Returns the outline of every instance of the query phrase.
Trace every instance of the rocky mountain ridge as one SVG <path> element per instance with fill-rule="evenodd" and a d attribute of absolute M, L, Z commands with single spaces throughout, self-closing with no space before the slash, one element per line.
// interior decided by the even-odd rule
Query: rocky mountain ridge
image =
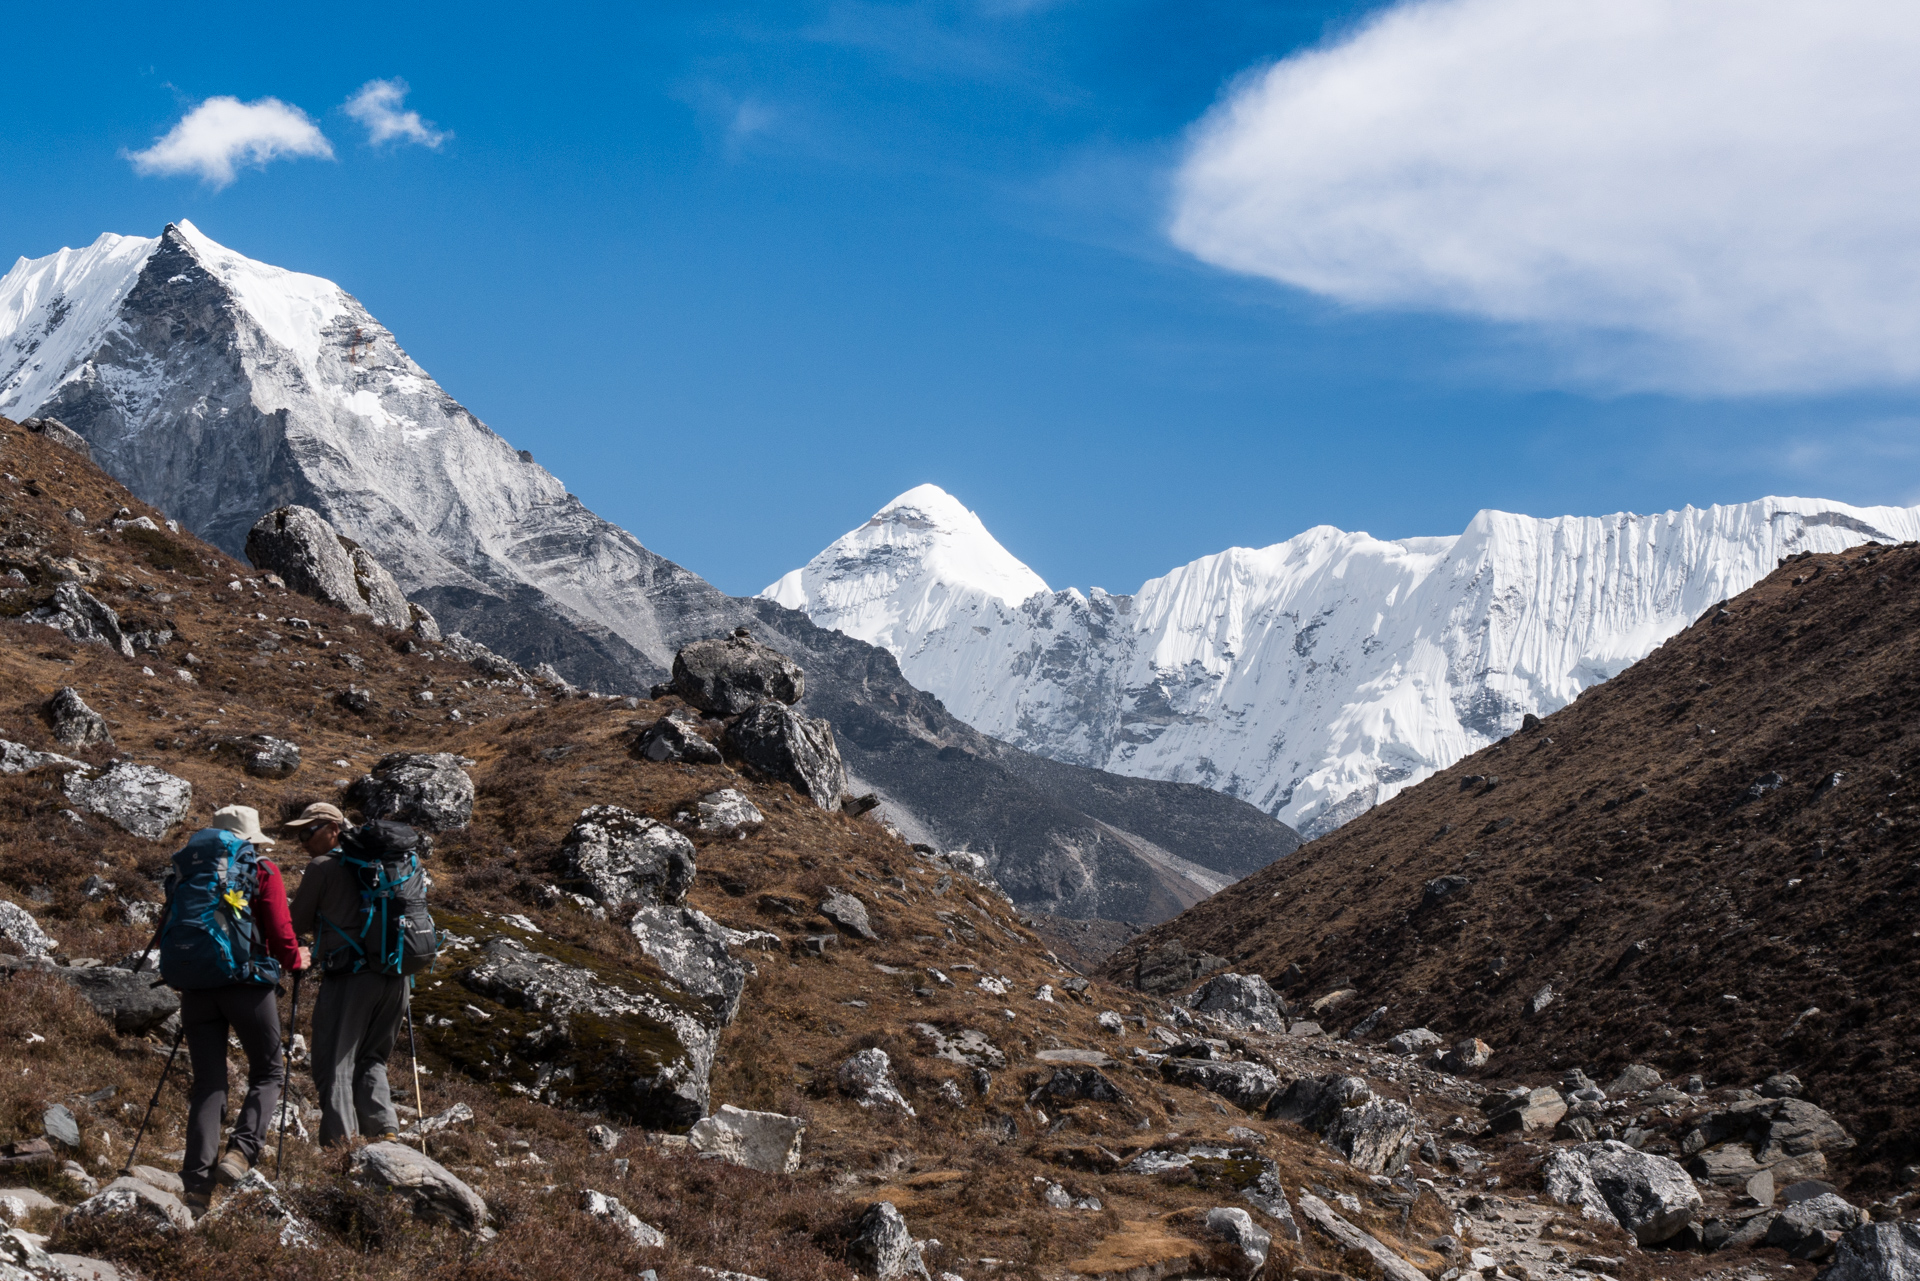
<path fill-rule="evenodd" d="M 905 680 L 891 656 L 768 602 L 733 599 L 586 509 L 559 481 L 453 401 L 354 297 L 332 282 L 248 260 L 182 221 L 151 240 L 107 235 L 87 249 L 20 261 L 0 283 L 0 413 L 44 415 L 79 432 L 102 467 L 181 525 L 237 556 L 260 515 L 290 505 L 313 509 L 387 568 L 405 596 L 455 631 L 532 670 L 546 663 L 572 683 L 604 692 L 640 692 L 665 679 L 676 650 L 745 625 L 811 672 L 810 711 L 835 723 L 849 769 L 901 827 L 943 846 L 967 845 L 990 859 L 1007 888 L 1035 910 L 1136 921 L 1158 920 L 1293 848 L 1298 838 L 1251 807 L 1200 788 L 1061 770 L 980 734 Z"/>
<path fill-rule="evenodd" d="M 1783 556 L 1920 537 L 1920 508 L 1861 508 L 1820 500 L 1783 498 L 1654 514 L 1542 519 L 1484 510 L 1457 536 L 1389 541 L 1321 526 L 1265 549 L 1235 548 L 1182 566 L 1126 595 L 1051 589 L 995 542 L 975 515 L 935 486 L 920 486 L 897 499 L 763 594 L 894 654 L 906 675 L 974 728 L 1038 755 L 1126 775 L 1199 783 L 1245 800 L 1308 835 L 1321 834 L 1518 728 L 1526 715 L 1547 715 L 1626 668 L 1717 604 L 1757 583 Z"/>

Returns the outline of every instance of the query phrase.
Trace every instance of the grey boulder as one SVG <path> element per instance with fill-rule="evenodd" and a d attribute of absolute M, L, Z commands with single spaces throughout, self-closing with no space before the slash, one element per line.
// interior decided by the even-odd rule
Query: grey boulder
<path fill-rule="evenodd" d="M 347 800 L 369 819 L 389 819 L 431 832 L 465 828 L 471 820 L 475 794 L 474 784 L 461 766 L 461 758 L 449 753 L 395 753 L 384 756 L 369 773 L 351 785 Z"/>
<path fill-rule="evenodd" d="M 354 1180 L 389 1189 L 409 1197 L 418 1217 L 445 1221 L 470 1231 L 485 1225 L 489 1213 L 484 1200 L 459 1178 L 416 1149 L 390 1140 L 367 1145 L 353 1154 L 349 1171 Z"/>
<path fill-rule="evenodd" d="M 43 435 L 47 440 L 92 460 L 91 448 L 86 439 L 57 418 L 48 416 L 23 419 L 20 425 L 31 433 Z"/>
<path fill-rule="evenodd" d="M 96 1218 L 109 1218 L 137 1223 L 161 1232 L 190 1230 L 194 1224 L 193 1216 L 173 1194 L 131 1177 L 120 1177 L 68 1212 L 65 1220 L 70 1223 Z"/>
<path fill-rule="evenodd" d="M 1522 1133 L 1536 1129 L 1554 1127 L 1566 1114 L 1569 1108 L 1566 1099 L 1552 1087 L 1525 1088 L 1519 1087 L 1509 1093 L 1490 1097 L 1482 1106 L 1495 1133 Z"/>
<path fill-rule="evenodd" d="M 869 940 L 877 939 L 878 935 L 872 928 L 866 907 L 859 899 L 837 888 L 831 887 L 818 908 L 822 915 L 840 929 Z"/>
<path fill-rule="evenodd" d="M 22 744 L 0 739 L 0 774 L 19 774 L 46 767 L 88 768 L 87 763 L 55 753 L 35 751 Z"/>
<path fill-rule="evenodd" d="M 75 748 L 97 745 L 111 745 L 113 740 L 103 717 L 85 703 L 78 691 L 70 687 L 63 687 L 48 701 L 47 710 L 56 740 Z"/>
<path fill-rule="evenodd" d="M 112 1023 L 116 1031 L 123 1034 L 142 1034 L 158 1028 L 180 1009 L 179 997 L 171 988 L 155 985 L 151 972 L 140 972 L 109 966 L 59 967 L 56 971 L 62 979 L 78 990 L 98 1014 Z"/>
<path fill-rule="evenodd" d="M 1226 967 L 1227 959 L 1204 952 L 1189 952 L 1180 939 L 1173 939 L 1157 948 L 1145 951 L 1135 965 L 1134 987 L 1142 992 L 1163 995 L 1178 991 L 1205 975 Z"/>
<path fill-rule="evenodd" d="M 868 1048 L 855 1053 L 842 1064 L 836 1074 L 836 1081 L 841 1091 L 863 1109 L 881 1108 L 898 1110 L 909 1116 L 915 1115 L 914 1110 L 893 1081 L 889 1056 L 879 1048 Z"/>
<path fill-rule="evenodd" d="M 1207 1213 L 1206 1226 L 1208 1233 L 1226 1246 L 1227 1262 L 1232 1276 L 1243 1279 L 1255 1277 L 1265 1268 L 1272 1242 L 1271 1235 L 1257 1226 L 1246 1210 L 1230 1207 L 1214 1207 Z"/>
<path fill-rule="evenodd" d="M 699 911 L 687 907 L 646 904 L 637 908 L 628 925 L 629 931 L 680 990 L 708 1004 L 723 1023 L 731 1023 L 736 1016 L 750 966 L 730 954 L 730 932 Z"/>
<path fill-rule="evenodd" d="M 1384 1045 L 1388 1052 L 1403 1056 L 1416 1056 L 1428 1049 L 1440 1045 L 1442 1041 L 1441 1036 L 1424 1027 L 1402 1031 L 1389 1039 Z"/>
<path fill-rule="evenodd" d="M 1835 1247 L 1829 1267 L 1820 1274 L 1819 1281 L 1920 1281 L 1920 1223 L 1881 1222 L 1857 1227 L 1843 1235 Z"/>
<path fill-rule="evenodd" d="M 695 764 L 720 764 L 723 759 L 720 749 L 700 734 L 689 720 L 681 716 L 669 715 L 653 722 L 641 730 L 634 743 L 634 753 L 644 759 L 656 762 L 677 762 Z"/>
<path fill-rule="evenodd" d="M 1266 1119 L 1293 1121 L 1316 1133 L 1323 1133 L 1345 1109 L 1361 1105 L 1373 1097 L 1365 1078 L 1353 1076 L 1330 1075 L 1314 1078 L 1298 1078 L 1269 1102 L 1266 1108 Z"/>
<path fill-rule="evenodd" d="M 1271 1069 L 1255 1062 L 1230 1062 L 1196 1058 L 1169 1058 L 1160 1062 L 1161 1077 L 1169 1083 L 1214 1093 L 1248 1111 L 1262 1107 L 1278 1088 L 1278 1079 Z"/>
<path fill-rule="evenodd" d="M 1354 1107 L 1344 1109 L 1336 1115 L 1326 1129 L 1324 1137 L 1328 1144 L 1343 1155 L 1355 1168 L 1371 1173 L 1394 1174 L 1405 1166 L 1414 1148 L 1415 1118 L 1405 1104 L 1375 1096 Z"/>
<path fill-rule="evenodd" d="M 698 803 L 699 826 L 704 831 L 725 831 L 762 824 L 765 820 L 761 811 L 741 792 L 736 789 L 728 788 L 704 795 Z"/>
<path fill-rule="evenodd" d="M 1664 1079 L 1658 1070 L 1644 1064 L 1630 1064 L 1619 1072 L 1605 1088 L 1608 1094 L 1615 1097 L 1631 1093 L 1639 1093 L 1659 1088 Z"/>
<path fill-rule="evenodd" d="M 760 702 L 727 726 L 723 745 L 740 760 L 773 780 L 786 782 L 822 809 L 835 810 L 846 785 L 846 771 L 829 722 L 807 717 L 778 701 Z"/>
<path fill-rule="evenodd" d="M 804 675 L 799 665 L 783 654 L 750 638 L 743 628 L 731 636 L 701 641 L 685 646 L 676 654 L 672 667 L 672 687 L 690 705 L 723 718 L 743 714 L 763 700 L 792 705 L 804 697 Z"/>
<path fill-rule="evenodd" d="M 412 610 L 392 575 L 363 548 L 343 538 L 342 544 L 347 547 L 358 595 L 365 604 L 365 611 L 376 625 L 396 629 L 406 629 L 414 623 Z M 432 630 L 438 631 L 436 623 Z"/>
<path fill-rule="evenodd" d="M 121 761 L 93 779 L 81 770 L 68 774 L 64 786 L 65 793 L 78 806 L 103 817 L 132 834 L 151 840 L 160 840 L 188 814 L 192 799 L 191 783 L 157 768 Z"/>
<path fill-rule="evenodd" d="M 241 766 L 248 774 L 257 777 L 276 779 L 288 777 L 297 771 L 301 763 L 300 749 L 293 742 L 263 734 L 253 734 L 222 739 L 215 744 L 214 753 Z"/>
<path fill-rule="evenodd" d="M 1843 1234 L 1868 1222 L 1867 1214 L 1834 1193 L 1828 1192 L 1788 1205 L 1775 1216 L 1765 1236 L 1766 1245 L 1785 1249 L 1792 1258 L 1814 1260 L 1823 1259 L 1834 1251 Z"/>
<path fill-rule="evenodd" d="M 715 1113 L 695 1123 L 688 1135 L 689 1143 L 696 1151 L 766 1173 L 789 1174 L 798 1169 L 806 1122 L 800 1118 L 771 1112 L 745 1110 L 723 1104 Z"/>
<path fill-rule="evenodd" d="M 56 587 L 49 602 L 27 613 L 25 619 L 58 629 L 73 642 L 101 644 L 130 659 L 133 655 L 132 643 L 122 629 L 116 612 L 74 582 L 63 582 Z"/>
<path fill-rule="evenodd" d="M 582 1209 L 591 1216 L 613 1225 L 626 1233 L 635 1245 L 645 1248 L 663 1248 L 666 1244 L 665 1236 L 656 1228 L 646 1223 L 630 1211 L 617 1199 L 607 1194 L 588 1189 L 582 1193 Z"/>
<path fill-rule="evenodd" d="M 595 900 L 610 906 L 632 903 L 673 906 L 682 903 L 696 875 L 696 849 L 687 837 L 660 822 L 614 805 L 597 805 L 584 810 L 564 839 L 562 849 L 570 874 L 585 882 Z"/>
<path fill-rule="evenodd" d="M 919 1244 L 913 1238 L 903 1218 L 891 1202 L 882 1201 L 870 1205 L 857 1224 L 854 1237 L 847 1247 L 847 1263 L 858 1272 L 882 1281 L 903 1277 L 915 1277 L 925 1281 L 931 1281 Z"/>
<path fill-rule="evenodd" d="M 1267 1028 L 1280 1027 L 1288 1007 L 1262 976 L 1228 973 L 1215 976 L 1188 997 L 1186 1003 L 1195 1012 L 1212 1015 L 1236 1026 L 1246 1027 L 1257 1024 Z"/>
<path fill-rule="evenodd" d="M 1607 1140 L 1559 1150 L 1550 1155 L 1545 1171 L 1547 1193 L 1562 1204 L 1578 1204 L 1590 1218 L 1603 1208 L 1642 1246 L 1669 1240 L 1685 1228 L 1702 1206 L 1702 1196 L 1679 1164 L 1663 1156 L 1638 1151 L 1622 1142 Z"/>
<path fill-rule="evenodd" d="M 354 614 L 371 618 L 377 625 L 400 628 L 410 624 L 410 610 L 390 574 L 359 546 L 341 537 L 330 523 L 313 508 L 289 504 L 263 515 L 248 532 L 244 551 L 255 568 L 278 574 L 291 590 Z"/>
<path fill-rule="evenodd" d="M 44 956 L 58 948 L 57 942 L 42 929 L 36 919 L 25 909 L 7 900 L 0 900 L 0 937 L 17 948 L 24 957 Z"/>

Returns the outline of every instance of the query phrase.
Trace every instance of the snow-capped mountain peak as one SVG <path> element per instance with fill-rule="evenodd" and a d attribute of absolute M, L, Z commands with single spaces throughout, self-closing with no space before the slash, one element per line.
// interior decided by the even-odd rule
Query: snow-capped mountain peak
<path fill-rule="evenodd" d="M 810 614 L 816 622 L 897 652 L 907 637 L 938 629 L 956 609 L 970 610 L 989 604 L 1011 609 L 1027 598 L 1050 590 L 1044 580 L 994 539 L 977 515 L 937 485 L 922 484 L 898 496 L 857 528 L 838 539 L 805 566 L 787 574 L 760 595 Z"/>
<path fill-rule="evenodd" d="M 1322 525 L 1268 548 L 1233 548 L 1174 569 L 1129 596 L 1071 591 L 994 596 L 963 577 L 945 578 L 935 556 L 907 556 L 863 526 L 775 587 L 820 623 L 890 649 L 907 676 L 975 728 L 1041 755 L 1122 774 L 1204 784 L 1253 803 L 1310 836 L 1329 829 L 1519 727 L 1526 713 L 1548 714 L 1647 654 L 1718 602 L 1746 590 L 1789 554 L 1920 538 L 1920 508 L 1858 508 L 1822 500 L 1771 497 L 1748 503 L 1654 514 L 1543 519 L 1483 510 L 1457 535 L 1387 541 Z"/>

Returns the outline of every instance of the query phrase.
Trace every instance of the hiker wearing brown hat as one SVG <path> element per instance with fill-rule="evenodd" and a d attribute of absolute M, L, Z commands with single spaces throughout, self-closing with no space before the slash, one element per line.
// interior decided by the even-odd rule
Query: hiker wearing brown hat
<path fill-rule="evenodd" d="M 233 1184 L 254 1166 L 270 1133 L 285 1078 L 276 995 L 282 970 L 303 970 L 309 957 L 293 933 L 280 869 L 258 850 L 274 843 L 260 831 L 258 811 L 238 805 L 217 809 L 210 823 L 173 856 L 165 915 L 158 939 L 163 980 L 180 991 L 182 1034 L 188 1048 L 193 1079 L 181 1175 L 186 1203 L 198 1212 L 208 1207 L 215 1184 Z M 227 1048 L 230 1030 L 248 1057 L 248 1089 L 224 1155 L 214 1164 L 228 1096 Z"/>

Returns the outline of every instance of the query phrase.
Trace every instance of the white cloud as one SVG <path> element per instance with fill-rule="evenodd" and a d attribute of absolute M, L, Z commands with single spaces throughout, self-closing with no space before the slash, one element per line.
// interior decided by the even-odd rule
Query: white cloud
<path fill-rule="evenodd" d="M 167 175 L 196 174 L 218 188 L 233 183 L 239 163 L 261 166 L 276 158 L 308 156 L 332 158 L 332 146 L 311 119 L 298 108 L 271 97 L 244 103 L 230 95 L 209 98 L 193 108 L 167 133 L 146 150 L 127 154 L 139 173 Z"/>
<path fill-rule="evenodd" d="M 401 109 L 409 87 L 403 79 L 367 81 L 345 104 L 346 112 L 368 130 L 369 143 L 376 146 L 394 140 L 410 142 L 433 148 L 439 147 L 451 134 L 436 129 L 415 111 Z"/>
<path fill-rule="evenodd" d="M 1344 38 L 1261 69 L 1238 82 L 1197 128 L 1175 177 L 1171 237 L 1199 258 L 1361 306 L 1448 312 L 1516 324 L 1560 342 L 1584 375 L 1639 388 L 1733 393 L 1909 384 L 1920 380 L 1920 6 L 1881 0 L 1427 0 L 1400 4 Z"/>

